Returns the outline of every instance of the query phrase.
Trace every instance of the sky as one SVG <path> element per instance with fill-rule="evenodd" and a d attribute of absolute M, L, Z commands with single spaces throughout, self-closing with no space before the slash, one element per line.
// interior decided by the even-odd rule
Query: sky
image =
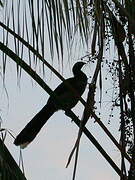
<path fill-rule="evenodd" d="M 76 139 L 78 130 L 76 126 L 69 118 L 65 116 L 64 112 L 59 111 L 52 116 L 36 138 L 26 149 L 22 150 L 23 157 L 26 176 L 28 180 L 35 180 L 40 177 L 41 180 L 44 179 L 69 180 L 72 176 L 74 159 L 69 166 L 69 168 L 65 168 L 66 163 L 68 158 Z M 20 88 L 17 84 L 14 64 L 9 63 L 8 68 L 6 79 L 6 88 L 8 92 L 9 100 L 8 98 L 5 102 L 6 96 L 1 93 L 2 99 L 1 105 L 3 122 L 3 127 L 12 130 L 13 135 L 17 135 L 28 122 L 45 104 L 48 98 L 47 93 L 43 90 L 34 82 L 32 82 L 30 78 L 26 73 L 22 73 Z M 77 178 L 75 179 L 81 180 L 82 178 L 86 179 L 92 179 L 96 180 L 101 179 L 110 179 L 114 180 L 118 179 L 118 177 L 114 170 L 110 166 L 106 161 L 100 154 L 96 149 L 87 139 L 84 134 L 81 141 L 77 173 Z M 88 124 L 88 128 L 105 148 L 109 154 L 111 154 L 115 162 L 119 163 L 120 155 L 118 151 L 110 142 L 107 137 L 102 131 L 97 124 L 91 120 Z M 14 158 L 18 161 L 19 155 L 19 148 L 13 144 L 13 139 L 9 135 L 6 139 L 6 144 Z M 50 87 L 54 88 L 60 82 L 52 76 L 51 80 L 46 80 Z M 79 102 L 77 106 L 74 110 L 81 119 L 82 112 L 80 109 L 84 110 L 82 106 Z M 108 128 L 114 133 L 115 128 L 108 124 Z M 67 66 L 65 75 L 71 73 Z M 105 122 L 107 126 L 107 119 Z"/>
<path fill-rule="evenodd" d="M 69 118 L 65 116 L 64 112 L 59 111 L 52 116 L 36 138 L 26 149 L 22 150 L 25 172 L 25 174 L 28 180 L 38 180 L 36 179 L 45 180 L 71 180 L 73 170 L 74 158 L 68 168 L 65 168 L 68 158 L 77 137 L 78 129 L 74 123 Z M 1 100 L 0 105 L 2 121 L 2 127 L 11 130 L 14 136 L 16 136 L 40 109 L 46 104 L 48 97 L 47 93 L 38 85 L 24 72 L 22 72 L 21 83 L 17 86 L 16 67 L 14 63 L 7 59 L 8 63 L 7 64 L 5 85 L 8 93 L 8 98 L 1 84 L 0 92 Z M 86 179 L 87 180 L 99 180 L 99 178 L 102 180 L 116 180 L 119 178 L 115 171 L 110 166 L 93 145 L 93 144 L 89 142 L 87 138 L 83 135 L 81 140 L 76 178 L 78 180 Z M 94 119 L 90 119 L 87 126 L 90 131 L 96 138 L 111 156 L 115 162 L 119 165 L 120 159 L 120 154 L 116 147 L 109 140 L 97 123 L 94 123 Z M 117 112 L 114 116 L 112 125 L 108 125 L 108 116 L 110 112 L 109 104 L 105 102 L 100 110 L 103 122 L 116 138 L 118 137 L 119 119 Z M 5 142 L 8 148 L 15 159 L 18 163 L 19 157 L 20 149 L 13 144 L 13 138 L 9 135 L 8 135 Z M 45 68 L 46 73 L 44 79 L 47 84 L 53 89 L 60 83 L 60 80 L 46 69 Z M 71 68 L 75 61 L 73 60 L 69 66 L 67 57 L 63 69 L 63 74 L 66 79 L 72 76 Z M 74 110 L 77 116 L 81 118 L 83 109 L 82 103 L 78 103 Z M 93 65 L 89 64 L 84 68 L 84 72 L 89 76 L 92 76 Z M 105 96 L 105 89 L 111 85 L 105 84 L 103 94 Z M 110 100 L 110 96 L 106 95 L 105 101 Z M 59 69 L 58 64 L 53 64 L 58 71 Z M 83 96 L 86 100 L 87 93 L 87 89 Z M 28 53 L 25 54 L 25 59 L 28 59 Z M 48 59 L 48 51 L 46 51 L 46 59 Z M 97 98 L 99 98 L 99 87 L 98 89 Z M 50 59 L 48 63 L 51 63 Z"/>

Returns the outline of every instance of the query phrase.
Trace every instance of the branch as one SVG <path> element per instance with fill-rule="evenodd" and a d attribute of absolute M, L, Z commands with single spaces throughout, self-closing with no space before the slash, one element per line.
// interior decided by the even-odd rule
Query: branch
<path fill-rule="evenodd" d="M 63 81 L 64 79 L 50 64 L 46 61 L 45 60 L 33 47 L 22 38 L 9 28 L 1 22 L 0 21 L 0 26 L 1 26 L 16 38 L 21 42 L 31 51 L 48 67 L 49 68 Z M 90 111 L 92 116 L 99 125 L 103 130 L 116 146 L 124 155 L 127 160 L 131 163 L 132 161 L 128 155 L 123 151 L 121 146 L 116 140 L 110 132 L 106 127 L 100 120 L 97 116 L 93 111 L 91 108 Z M 1 45 L 0 49 L 4 52 L 8 51 L 6 46 L 2 43 L 0 43 Z M 39 82 L 40 83 L 36 82 L 41 85 L 40 86 L 44 89 L 45 87 L 42 86 L 44 86 L 44 82 L 40 77 Z M 80 102 L 85 106 L 86 106 L 86 102 L 80 97 Z M 49 93 L 48 91 L 51 91 L 46 87 L 46 92 Z M 15 52 L 13 55 L 13 59 L 14 61 L 14 56 L 16 56 Z M 24 62 L 27 66 L 26 69 L 30 67 Z M 66 84 L 69 87 L 67 88 L 73 89 L 71 88 Z M 32 73 L 31 71 L 27 73 Z M 22 64 L 22 59 L 21 62 Z M 41 80 L 41 84 L 40 82 Z M 34 79 L 35 81 L 35 78 Z"/>
<path fill-rule="evenodd" d="M 61 104 L 61 103 L 57 97 L 55 96 L 53 92 L 48 86 L 39 76 L 36 72 L 32 70 L 30 66 L 29 66 L 19 57 L 11 50 L 2 43 L 0 41 L 0 49 L 5 53 L 14 61 L 19 65 L 34 79 L 48 94 L 52 95 L 56 98 L 57 102 Z M 88 138 L 94 145 L 104 157 L 114 169 L 117 173 L 119 176 L 121 173 L 121 172 L 119 168 L 118 167 L 109 156 L 97 141 L 94 137 L 88 130 L 88 129 L 84 127 L 83 130 L 84 133 Z M 76 123 L 79 128 L 80 126 L 80 122 L 76 115 L 70 110 L 68 110 L 67 112 L 66 110 L 66 115 L 68 111 L 68 116 L 72 118 L 75 123 Z"/>
<path fill-rule="evenodd" d="M 116 165 L 110 157 L 105 151 L 102 147 L 97 141 L 94 137 L 88 130 L 85 126 L 83 129 L 83 132 L 87 137 L 94 145 L 103 156 L 113 168 L 117 173 L 120 177 L 121 173 L 121 172 L 117 165 Z M 76 115 L 71 111 L 67 111 L 69 112 L 66 112 L 66 116 L 67 115 L 75 122 L 78 127 L 80 126 L 80 121 Z"/>

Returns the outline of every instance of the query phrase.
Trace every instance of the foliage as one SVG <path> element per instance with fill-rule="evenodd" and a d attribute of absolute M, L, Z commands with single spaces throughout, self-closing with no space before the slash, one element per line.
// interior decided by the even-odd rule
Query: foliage
<path fill-rule="evenodd" d="M 65 63 L 64 58 L 64 54 L 67 49 L 69 56 L 75 51 L 72 51 L 77 43 L 84 49 L 87 47 L 88 53 L 83 53 L 81 60 L 85 60 L 90 65 L 94 63 L 94 71 L 90 80 L 89 91 L 87 98 L 87 102 L 81 99 L 80 100 L 85 107 L 83 119 L 81 123 L 77 141 L 73 151 L 79 147 L 79 140 L 86 124 L 89 118 L 93 117 L 113 142 L 120 151 L 121 153 L 121 171 L 113 166 L 113 167 L 121 177 L 121 180 L 126 179 L 131 180 L 135 178 L 135 164 L 134 160 L 135 148 L 135 99 L 134 95 L 135 83 L 135 71 L 134 54 L 135 30 L 134 21 L 135 17 L 134 0 L 75 0 L 77 1 L 69 0 L 58 0 L 54 1 L 50 0 L 44 1 L 45 0 L 35 1 L 29 0 L 16 2 L 12 0 L 7 2 L 4 8 L 5 12 L 4 20 L 0 22 L 0 27 L 3 31 L 3 34 L 1 38 L 0 48 L 3 53 L 3 74 L 5 75 L 7 60 L 7 55 L 16 62 L 17 72 L 18 76 L 21 77 L 21 68 L 25 70 L 33 79 L 39 83 L 39 76 L 34 73 L 33 68 L 34 65 L 38 66 L 42 65 L 43 74 L 46 66 L 50 68 L 61 80 L 65 80 L 45 59 L 47 51 L 45 51 L 45 44 L 48 38 L 50 48 L 49 48 L 52 60 L 57 59 L 59 64 Z M 120 124 L 120 145 L 115 139 L 105 126 L 97 115 L 97 111 L 104 101 L 103 92 L 103 87 L 106 82 L 112 81 L 112 99 L 110 104 L 111 110 L 109 118 L 109 124 L 116 109 L 118 108 Z M 112 47 L 116 47 L 116 52 L 113 51 L 113 55 L 108 58 L 107 53 L 111 51 Z M 98 86 L 100 90 L 100 98 L 99 105 L 96 99 Z M 130 165 L 129 173 L 127 173 L 127 167 L 125 162 L 125 158 L 127 159 Z M 105 70 L 108 70 L 108 74 L 106 78 L 104 78 L 104 74 Z M 77 161 L 75 163 L 73 180 L 75 176 Z M 43 88 L 47 85 L 41 82 L 40 84 Z M 30 57 L 27 61 L 23 61 L 26 57 Z M 45 89 L 48 93 L 51 91 L 46 88 Z M 94 140 L 94 145 L 98 148 Z M 112 165 L 113 162 L 107 161 Z M 108 94 L 108 90 L 106 90 L 106 94 Z M 103 153 L 100 153 L 106 158 Z M 73 153 L 72 152 L 70 158 L 71 158 Z"/>
<path fill-rule="evenodd" d="M 0 179 L 5 180 L 26 180 L 26 179 L 18 166 L 8 150 L 4 144 L 4 143 L 0 138 Z"/>

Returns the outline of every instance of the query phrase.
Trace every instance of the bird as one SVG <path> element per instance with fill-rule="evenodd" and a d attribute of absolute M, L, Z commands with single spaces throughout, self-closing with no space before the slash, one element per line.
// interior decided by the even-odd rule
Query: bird
<path fill-rule="evenodd" d="M 66 113 L 66 110 L 71 110 L 78 102 L 80 98 L 84 92 L 86 88 L 87 82 L 87 77 L 83 71 L 80 69 L 87 63 L 80 61 L 76 63 L 75 63 L 72 69 L 73 75 L 73 77 L 66 79 L 53 91 L 55 93 L 52 93 L 57 97 L 59 101 L 55 98 L 55 96 L 51 95 L 48 100 L 46 104 L 32 119 L 17 136 L 14 141 L 14 143 L 16 146 L 20 146 L 22 149 L 28 146 L 35 138 L 41 129 L 47 121 L 55 112 L 59 110 L 64 110 Z M 68 85 L 76 92 L 74 92 L 66 85 Z M 62 103 L 57 103 L 60 102 Z"/>

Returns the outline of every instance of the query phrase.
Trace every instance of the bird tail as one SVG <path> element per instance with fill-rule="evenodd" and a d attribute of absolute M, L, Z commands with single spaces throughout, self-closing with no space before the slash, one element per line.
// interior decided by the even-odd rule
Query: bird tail
<path fill-rule="evenodd" d="M 25 148 L 32 140 L 33 142 L 33 140 L 39 132 L 40 130 L 47 121 L 53 114 L 56 110 L 56 109 L 48 104 L 44 106 L 39 113 L 38 112 L 35 116 L 25 127 L 19 134 L 16 138 L 14 142 L 14 144 L 21 147 L 21 148 Z"/>

